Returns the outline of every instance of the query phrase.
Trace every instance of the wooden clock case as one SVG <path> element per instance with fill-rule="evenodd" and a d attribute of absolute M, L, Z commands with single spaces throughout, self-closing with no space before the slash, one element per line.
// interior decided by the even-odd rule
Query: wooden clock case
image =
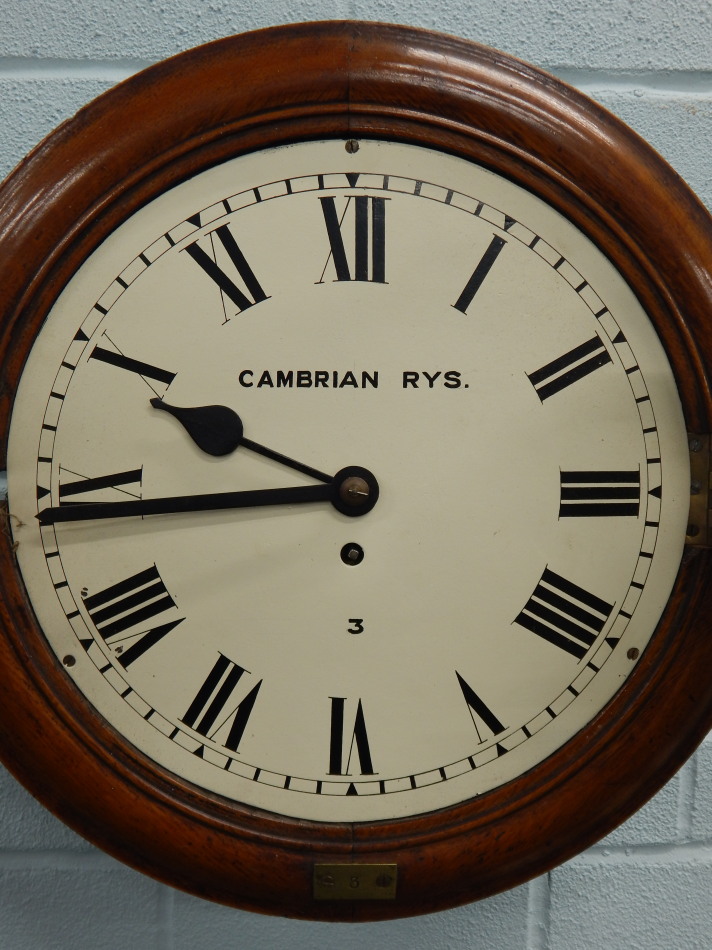
<path fill-rule="evenodd" d="M 60 291 L 87 256 L 130 214 L 176 183 L 242 152 L 304 139 L 376 137 L 400 140 L 454 153 L 495 169 L 561 211 L 606 254 L 628 281 L 654 322 L 676 376 L 689 431 L 708 434 L 712 415 L 708 370 L 712 362 L 712 227 L 706 212 L 672 170 L 630 130 L 579 93 L 520 61 L 468 42 L 403 27 L 348 22 L 322 22 L 262 31 L 212 43 L 154 66 L 101 96 L 51 135 L 11 175 L 0 190 L 0 467 L 4 468 L 13 396 L 35 336 Z M 0 553 L 0 755 L 9 768 L 45 805 L 91 841 L 138 869 L 200 896 L 255 911 L 326 920 L 375 920 L 429 912 L 487 896 L 542 873 L 594 842 L 648 800 L 687 758 L 712 724 L 712 576 L 708 549 L 689 547 L 660 627 L 619 693 L 593 721 L 558 752 L 518 780 L 456 807 L 408 819 L 361 824 L 304 822 L 237 805 L 189 785 L 143 757 L 105 723 L 71 684 L 38 628 L 13 556 L 12 516 L 6 513 Z M 392 900 L 314 900 L 314 865 L 329 864 L 397 864 L 397 894 Z"/>

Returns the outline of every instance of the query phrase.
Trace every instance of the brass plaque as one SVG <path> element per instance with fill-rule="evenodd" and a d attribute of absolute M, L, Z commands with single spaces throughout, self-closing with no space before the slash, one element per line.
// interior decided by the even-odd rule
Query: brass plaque
<path fill-rule="evenodd" d="M 392 900 L 396 897 L 397 864 L 320 864 L 314 866 L 314 899 L 319 900 Z"/>

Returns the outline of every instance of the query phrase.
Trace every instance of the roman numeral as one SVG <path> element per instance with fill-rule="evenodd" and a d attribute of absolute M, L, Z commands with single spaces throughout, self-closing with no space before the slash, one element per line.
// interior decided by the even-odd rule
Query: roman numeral
<path fill-rule="evenodd" d="M 89 359 L 94 359 L 136 374 L 143 378 L 149 378 L 170 385 L 176 374 L 147 363 L 128 357 L 120 353 L 109 350 L 99 346 L 95 346 L 90 355 Z"/>
<path fill-rule="evenodd" d="M 262 679 L 255 685 L 237 702 L 235 698 L 240 680 L 247 671 L 236 663 L 221 654 L 204 681 L 181 721 L 194 730 L 209 739 L 214 740 L 217 735 L 222 734 L 219 740 L 226 749 L 237 752 L 262 684 Z"/>
<path fill-rule="evenodd" d="M 532 595 L 514 622 L 534 633 L 545 640 L 579 659 L 583 658 L 603 628 L 614 606 L 546 568 Z"/>
<path fill-rule="evenodd" d="M 59 487 L 59 494 L 60 504 L 82 504 L 81 500 L 75 501 L 73 496 L 81 495 L 106 489 L 117 489 L 123 493 L 131 494 L 137 497 L 133 492 L 124 492 L 121 486 L 136 485 L 140 487 L 142 479 L 142 468 L 98 477 L 83 477 L 76 480 L 61 483 Z M 68 502 L 63 500 L 71 496 L 72 500 Z"/>
<path fill-rule="evenodd" d="M 640 504 L 640 471 L 635 471 L 561 472 L 561 495 L 559 517 L 579 517 L 638 516 Z"/>
<path fill-rule="evenodd" d="M 268 298 L 230 230 L 228 225 L 222 225 L 208 235 L 211 246 L 211 254 L 204 250 L 197 241 L 189 245 L 184 249 L 190 256 L 232 302 L 240 312 Z M 231 265 L 242 280 L 245 290 L 241 289 L 218 261 L 218 254 L 226 266 Z M 224 253 L 219 252 L 215 244 L 216 237 Z"/>
<path fill-rule="evenodd" d="M 370 775 L 375 774 L 373 767 L 362 704 L 359 698 L 353 728 L 349 737 L 346 732 L 345 717 L 346 698 L 336 697 L 331 697 L 331 721 L 329 767 L 329 774 L 336 775 L 349 775 L 354 751 L 358 757 L 361 774 Z M 344 770 L 344 753 L 347 749 L 346 762 Z"/>
<path fill-rule="evenodd" d="M 464 698 L 467 704 L 480 742 L 485 741 L 481 729 L 480 723 L 483 723 L 492 734 L 498 735 L 506 729 L 489 708 L 459 673 L 455 671 Z"/>
<path fill-rule="evenodd" d="M 527 375 L 541 401 L 545 400 L 610 362 L 612 359 L 598 335 L 578 346 L 532 373 Z"/>
<path fill-rule="evenodd" d="M 503 247 L 507 242 L 498 235 L 494 235 L 488 247 L 474 270 L 465 287 L 453 307 L 465 315 L 474 297 L 492 268 Z"/>
<path fill-rule="evenodd" d="M 367 281 L 385 283 L 385 211 L 387 198 L 366 196 L 349 196 L 341 220 L 338 216 L 334 197 L 320 197 L 330 248 L 329 259 L 333 259 L 337 281 Z M 353 207 L 353 229 L 354 239 L 352 261 L 350 266 L 342 230 L 347 213 Z M 318 283 L 322 283 L 328 261 Z"/>
<path fill-rule="evenodd" d="M 84 604 L 99 634 L 112 648 L 116 648 L 118 662 L 125 668 L 144 654 L 179 624 L 185 618 L 178 618 L 148 629 L 141 629 L 146 622 L 176 606 L 161 579 L 155 565 L 85 598 Z M 124 640 L 132 641 L 126 650 L 121 644 Z"/>

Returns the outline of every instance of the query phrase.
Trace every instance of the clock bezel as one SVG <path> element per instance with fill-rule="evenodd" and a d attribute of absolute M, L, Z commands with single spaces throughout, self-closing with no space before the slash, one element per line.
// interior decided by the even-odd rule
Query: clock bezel
<path fill-rule="evenodd" d="M 675 372 L 689 431 L 709 433 L 712 406 L 707 369 L 712 355 L 712 334 L 704 319 L 712 310 L 712 225 L 704 208 L 669 167 L 628 128 L 585 97 L 535 69 L 495 51 L 425 31 L 370 23 L 324 22 L 278 28 L 221 40 L 158 64 L 106 93 L 46 139 L 11 175 L 0 190 L 0 277 L 5 293 L 0 309 L 0 464 L 4 465 L 12 400 L 29 350 L 53 302 L 81 263 L 122 221 L 168 187 L 234 155 L 305 139 L 373 137 L 395 139 L 475 159 L 535 193 L 573 221 L 615 264 L 650 314 Z M 0 737 L 0 758 L 41 801 L 79 832 L 134 867 L 200 896 L 257 911 L 324 920 L 375 920 L 428 912 L 494 894 L 559 864 L 606 833 L 648 799 L 680 767 L 712 724 L 712 687 L 707 676 L 712 649 L 705 625 L 712 599 L 709 553 L 688 550 L 659 629 L 620 692 L 579 735 L 522 777 L 469 802 L 409 819 L 343 825 L 289 819 L 233 803 L 183 782 L 140 754 L 100 718 L 69 681 L 38 627 L 16 566 L 9 525 L 0 546 L 0 663 L 6 686 L 0 694 L 0 721 L 13 723 Z M 398 864 L 398 896 L 390 901 L 313 901 L 314 863 Z"/>

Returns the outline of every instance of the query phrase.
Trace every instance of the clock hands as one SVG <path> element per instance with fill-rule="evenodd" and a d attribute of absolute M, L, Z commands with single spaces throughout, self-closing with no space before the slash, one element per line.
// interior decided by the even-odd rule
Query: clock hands
<path fill-rule="evenodd" d="M 153 398 L 149 401 L 153 407 L 167 412 L 175 417 L 182 425 L 198 447 L 208 454 L 218 457 L 230 454 L 241 446 L 327 484 L 332 482 L 331 476 L 264 446 L 245 437 L 241 417 L 228 406 L 215 405 L 183 408 L 173 406 L 158 398 Z"/>
<path fill-rule="evenodd" d="M 341 513 L 351 516 L 360 516 L 372 510 L 378 500 L 379 488 L 375 477 L 367 470 L 357 466 L 350 466 L 341 470 L 324 485 L 316 485 L 164 497 L 101 503 L 71 504 L 45 508 L 36 515 L 41 525 L 122 517 L 282 505 L 291 505 L 323 501 L 329 501 Z"/>
<path fill-rule="evenodd" d="M 241 446 L 324 483 L 320 485 L 172 496 L 158 498 L 79 504 L 67 504 L 43 509 L 36 517 L 42 525 L 70 522 L 146 515 L 298 504 L 323 501 L 330 501 L 338 511 L 351 516 L 360 516 L 372 510 L 378 500 L 379 488 L 375 477 L 367 470 L 355 465 L 342 469 L 333 477 L 246 438 L 240 416 L 227 406 L 175 407 L 158 398 L 151 398 L 151 405 L 172 415 L 179 421 L 198 447 L 212 456 L 227 455 Z"/>

